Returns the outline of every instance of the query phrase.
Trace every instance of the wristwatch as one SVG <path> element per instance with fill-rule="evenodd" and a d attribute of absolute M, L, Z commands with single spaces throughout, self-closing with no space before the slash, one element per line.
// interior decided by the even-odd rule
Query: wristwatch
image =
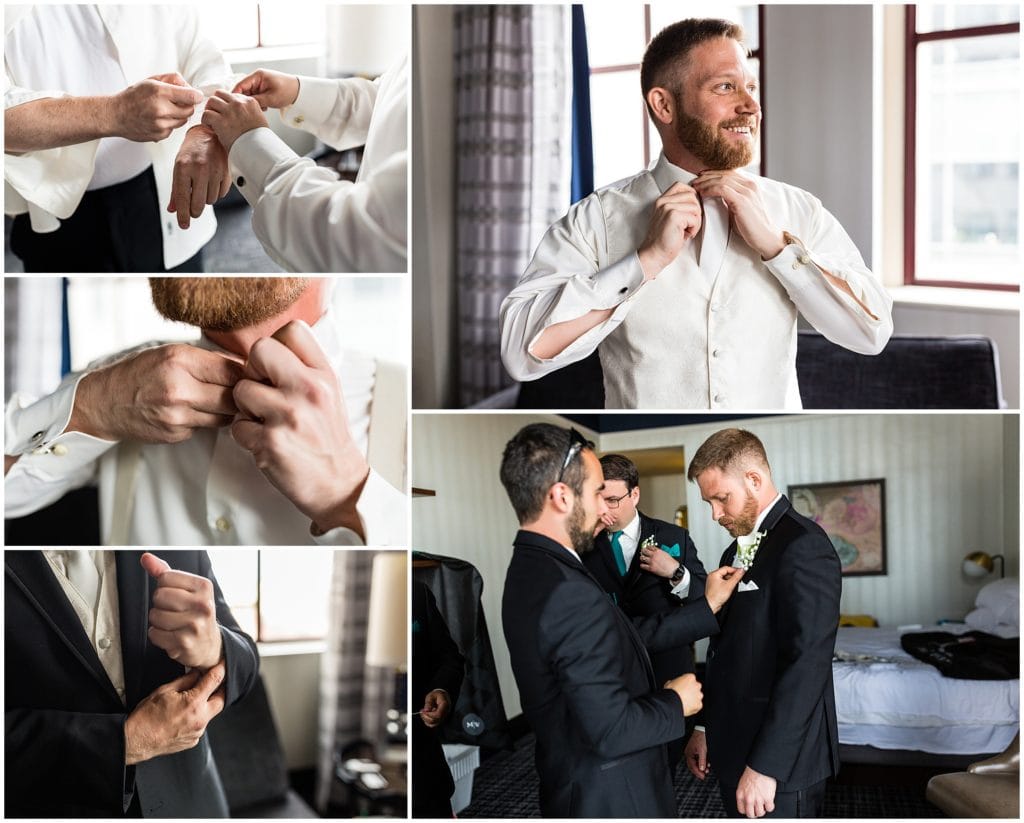
<path fill-rule="evenodd" d="M 685 567 L 680 563 L 670 579 L 670 583 L 673 588 L 681 583 L 685 575 Z"/>

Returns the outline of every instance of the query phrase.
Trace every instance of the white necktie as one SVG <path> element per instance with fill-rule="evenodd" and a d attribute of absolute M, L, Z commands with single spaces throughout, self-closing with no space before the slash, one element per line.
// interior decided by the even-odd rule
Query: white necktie
<path fill-rule="evenodd" d="M 703 212 L 703 232 L 699 263 L 700 270 L 709 281 L 713 281 L 717 275 L 723 261 L 728 243 L 729 223 L 728 211 L 722 199 L 717 197 L 709 197 L 702 200 Z"/>
<path fill-rule="evenodd" d="M 67 576 L 71 584 L 81 595 L 90 612 L 95 615 L 99 599 L 100 583 L 100 577 L 93 551 L 87 550 L 70 550 L 65 552 Z"/>

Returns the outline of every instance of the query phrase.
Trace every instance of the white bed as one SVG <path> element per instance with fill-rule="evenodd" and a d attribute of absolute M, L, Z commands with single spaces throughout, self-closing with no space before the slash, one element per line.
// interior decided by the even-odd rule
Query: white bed
<path fill-rule="evenodd" d="M 833 663 L 840 743 L 889 750 L 908 750 L 939 754 L 971 754 L 1001 752 L 1010 744 L 1019 727 L 1019 679 L 998 681 L 966 680 L 943 677 L 935 667 L 917 660 L 901 649 L 899 628 L 840 627 L 836 644 L 837 659 Z M 972 629 L 966 623 L 916 627 L 907 631 L 945 631 L 960 633 Z"/>

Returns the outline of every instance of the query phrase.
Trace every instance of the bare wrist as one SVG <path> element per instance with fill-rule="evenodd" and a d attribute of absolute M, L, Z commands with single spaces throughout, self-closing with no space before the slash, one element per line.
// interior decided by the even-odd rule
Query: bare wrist
<path fill-rule="evenodd" d="M 352 530 L 364 540 L 362 519 L 357 509 L 357 505 L 369 475 L 370 467 L 360 454 L 360 468 L 354 473 L 361 478 L 351 491 L 343 498 L 327 509 L 320 513 L 313 513 L 311 531 L 315 537 L 337 528 L 346 528 Z"/>
<path fill-rule="evenodd" d="M 93 413 L 95 406 L 93 399 L 98 396 L 103 397 L 105 393 L 103 386 L 104 376 L 102 371 L 94 371 L 83 376 L 76 387 L 72 412 L 65 431 L 75 431 L 107 440 L 115 440 L 119 438 L 103 429 Z"/>
<path fill-rule="evenodd" d="M 105 96 L 97 97 L 98 129 L 101 137 L 123 137 L 122 126 L 124 119 L 121 114 L 121 94 L 114 94 Z"/>
<path fill-rule="evenodd" d="M 672 261 L 665 259 L 651 247 L 641 247 L 637 252 L 645 282 L 655 278 Z"/>

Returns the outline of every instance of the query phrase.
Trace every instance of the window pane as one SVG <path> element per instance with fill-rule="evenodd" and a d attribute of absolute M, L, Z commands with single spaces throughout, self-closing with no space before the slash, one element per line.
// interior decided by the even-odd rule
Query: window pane
<path fill-rule="evenodd" d="M 643 150 L 643 128 L 647 116 L 640 90 L 638 70 L 591 75 L 591 98 L 594 158 L 594 183 L 598 188 L 638 172 L 644 167 Z"/>
<path fill-rule="evenodd" d="M 260 5 L 260 28 L 262 45 L 267 46 L 290 45 L 323 41 L 326 29 L 326 13 L 324 5 L 288 4 L 273 3 Z"/>
<path fill-rule="evenodd" d="M 668 25 L 681 19 L 696 17 L 709 17 L 729 20 L 744 26 L 746 41 L 747 48 L 754 50 L 759 47 L 759 36 L 757 24 L 757 6 L 706 2 L 682 4 L 664 0 L 650 4 L 651 14 L 651 31 L 652 37 Z"/>
<path fill-rule="evenodd" d="M 1019 281 L 1020 218 L 1019 205 L 1020 86 L 1018 36 L 1014 34 L 920 44 L 918 54 L 916 201 L 917 207 L 915 278 L 920 281 L 939 280 L 987 283 L 1015 283 Z"/>
<path fill-rule="evenodd" d="M 1016 4 L 996 4 L 974 5 L 953 4 L 917 5 L 917 31 L 921 33 L 1017 22 L 1020 20 L 1020 7 Z"/>
<path fill-rule="evenodd" d="M 643 6 L 625 7 L 615 4 L 603 5 L 587 4 L 584 8 L 589 63 L 591 67 L 618 65 L 640 65 L 645 47 Z"/>
<path fill-rule="evenodd" d="M 260 594 L 261 641 L 271 641 L 321 638 L 327 635 L 329 601 L 332 573 L 333 551 L 320 549 L 288 549 L 284 550 L 265 550 L 261 551 Z"/>
<path fill-rule="evenodd" d="M 258 28 L 257 3 L 230 4 L 206 3 L 198 7 L 203 31 L 220 49 L 232 49 L 253 48 L 258 45 Z"/>
<path fill-rule="evenodd" d="M 254 549 L 209 549 L 208 553 L 217 580 L 226 601 L 240 627 L 253 638 L 257 638 L 258 629 L 256 615 L 258 592 L 258 551 Z"/>

